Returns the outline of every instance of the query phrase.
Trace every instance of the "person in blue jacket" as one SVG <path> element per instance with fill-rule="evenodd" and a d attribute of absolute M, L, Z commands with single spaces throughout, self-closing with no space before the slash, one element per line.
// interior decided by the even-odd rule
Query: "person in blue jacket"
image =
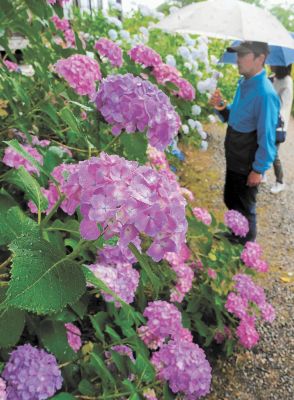
<path fill-rule="evenodd" d="M 228 123 L 225 141 L 226 173 L 224 192 L 224 201 L 228 209 L 237 210 L 247 218 L 249 223 L 249 231 L 246 237 L 237 241 L 243 244 L 247 241 L 254 241 L 256 237 L 256 203 L 258 188 L 264 172 L 271 167 L 276 155 L 276 130 L 280 107 L 280 100 L 272 84 L 267 77 L 264 67 L 265 59 L 269 52 L 268 45 L 262 42 L 246 41 L 234 47 L 228 47 L 228 52 L 237 52 L 237 63 L 239 72 L 242 76 L 239 82 L 232 104 L 227 105 L 218 88 L 211 98 L 210 102 L 223 121 Z"/>

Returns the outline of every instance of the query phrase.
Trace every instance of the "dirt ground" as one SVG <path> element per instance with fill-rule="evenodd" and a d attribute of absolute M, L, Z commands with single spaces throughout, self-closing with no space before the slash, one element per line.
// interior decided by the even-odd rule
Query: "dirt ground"
<path fill-rule="evenodd" d="M 294 400 L 294 394 L 294 219 L 294 119 L 292 119 L 289 127 L 287 141 L 280 147 L 280 156 L 284 171 L 286 190 L 276 195 L 271 194 L 270 189 L 275 180 L 273 170 L 267 171 L 267 183 L 260 185 L 258 201 L 258 234 L 257 241 L 263 248 L 265 257 L 270 265 L 270 272 L 263 277 L 261 283 L 266 289 L 268 299 L 276 309 L 277 317 L 272 325 L 263 325 L 259 327 L 261 339 L 258 345 L 251 351 L 242 350 L 227 360 L 220 358 L 213 368 L 213 378 L 211 394 L 205 398 L 209 400 Z M 225 166 L 224 158 L 223 141 L 225 133 L 225 126 L 218 124 L 206 127 L 209 137 L 209 148 L 207 152 L 200 152 L 190 146 L 183 149 L 186 155 L 186 160 L 180 173 L 181 184 L 191 190 L 195 196 L 195 205 L 206 208 L 222 220 L 225 209 L 222 200 L 222 194 Z"/>

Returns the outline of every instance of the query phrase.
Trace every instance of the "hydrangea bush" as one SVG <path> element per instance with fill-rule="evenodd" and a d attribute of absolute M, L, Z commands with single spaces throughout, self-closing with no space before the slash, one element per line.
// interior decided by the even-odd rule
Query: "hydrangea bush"
<path fill-rule="evenodd" d="M 1 139 L 0 242 L 0 400 L 82 398 L 173 399 L 177 398 L 198 399 L 209 393 L 212 376 L 213 349 L 217 348 L 229 355 L 239 346 L 250 349 L 258 343 L 260 323 L 273 323 L 275 312 L 262 287 L 254 282 L 255 273 L 266 273 L 268 266 L 257 243 L 247 242 L 245 246 L 230 244 L 223 234 L 230 229 L 241 237 L 245 235 L 249 223 L 234 210 L 229 211 L 222 222 L 206 209 L 195 206 L 198 196 L 182 186 L 168 161 L 176 156 L 183 161 L 185 157 L 178 147 L 183 135 L 193 137 L 204 149 L 207 145 L 204 121 L 211 111 L 205 108 L 209 94 L 216 86 L 218 75 L 209 47 L 216 44 L 186 35 L 172 37 L 162 32 L 149 30 L 148 23 L 162 17 L 158 12 L 150 13 L 146 7 L 123 23 L 117 17 L 118 8 L 112 7 L 109 12 L 83 16 L 75 9 L 71 21 L 66 18 L 63 7 L 67 0 L 7 0 L 0 17 L 3 28 L 1 43 L 9 57 L 0 66 L 1 104 L 5 105 L 1 118 Z M 23 51 L 24 63 L 30 68 L 19 67 L 8 48 L 7 36 L 21 26 L 29 44 Z M 209 362 L 205 351 L 210 351 Z"/>

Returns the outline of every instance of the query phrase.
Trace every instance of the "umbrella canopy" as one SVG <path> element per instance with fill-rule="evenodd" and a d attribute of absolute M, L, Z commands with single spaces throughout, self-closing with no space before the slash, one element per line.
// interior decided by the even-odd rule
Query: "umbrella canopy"
<path fill-rule="evenodd" d="M 235 39 L 251 41 L 259 41 L 274 45 L 286 47 L 294 49 L 294 40 L 288 32 L 278 20 L 270 13 L 266 10 L 244 2 L 236 0 L 209 0 L 191 4 L 182 8 L 170 15 L 164 18 L 157 24 L 153 27 L 172 32 L 198 34 L 226 39 Z"/>
<path fill-rule="evenodd" d="M 294 49 L 290 49 L 285 47 L 269 45 L 270 52 L 266 59 L 266 64 L 276 66 L 287 66 L 290 64 L 294 63 Z M 223 55 L 219 61 L 219 63 L 232 64 L 237 64 L 237 54 L 226 51 Z M 234 41 L 231 46 L 237 46 L 241 41 Z M 294 33 L 291 33 L 291 35 L 294 39 Z"/>

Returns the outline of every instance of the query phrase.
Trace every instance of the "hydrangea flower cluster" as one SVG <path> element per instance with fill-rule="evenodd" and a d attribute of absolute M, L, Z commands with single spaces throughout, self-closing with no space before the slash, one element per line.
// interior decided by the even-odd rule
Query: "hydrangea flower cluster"
<path fill-rule="evenodd" d="M 82 345 L 81 336 L 81 332 L 79 328 L 75 325 L 71 323 L 65 323 L 66 332 L 67 334 L 67 338 L 69 346 L 73 349 L 74 352 L 78 352 Z"/>
<path fill-rule="evenodd" d="M 65 31 L 69 29 L 70 29 L 70 25 L 68 20 L 64 18 L 62 19 L 60 18 L 56 15 L 55 15 L 51 17 L 51 21 L 52 21 L 56 29 L 58 29 L 64 32 Z"/>
<path fill-rule="evenodd" d="M 62 193 L 67 197 L 63 201 L 60 206 L 63 211 L 69 215 L 73 215 L 76 209 L 80 203 L 79 188 L 77 185 L 63 187 Z M 61 186 L 64 186 L 66 181 L 70 175 L 75 172 L 78 168 L 76 164 L 62 164 L 56 167 L 55 167 L 51 174 Z M 48 202 L 48 206 L 46 210 L 47 216 L 60 197 L 57 189 L 54 183 L 49 181 L 49 189 L 41 188 L 43 195 L 47 198 Z M 35 204 L 30 200 L 27 205 L 32 213 L 37 213 L 38 210 Z"/>
<path fill-rule="evenodd" d="M 185 263 L 190 257 L 190 251 L 186 244 L 183 244 L 181 250 L 178 254 L 176 253 L 167 253 L 164 258 L 168 261 L 177 276 L 177 281 L 176 286 L 172 289 L 170 299 L 171 302 L 182 302 L 185 296 L 191 289 L 194 276 L 194 272 L 189 265 Z"/>
<path fill-rule="evenodd" d="M 55 42 L 63 47 L 73 48 L 76 46 L 75 39 L 74 31 L 71 29 L 69 21 L 65 18 L 61 19 L 56 15 L 54 15 L 51 19 L 51 20 L 55 26 L 56 29 L 60 30 L 64 33 L 64 37 L 66 41 L 66 45 L 64 42 L 60 37 L 55 38 Z"/>
<path fill-rule="evenodd" d="M 146 253 L 157 262 L 161 260 L 166 252 L 178 251 L 184 241 L 187 228 L 187 222 L 185 216 L 185 199 L 178 193 L 177 186 L 168 180 L 163 172 L 157 171 L 147 166 L 138 166 L 137 162 L 128 161 L 115 155 L 109 155 L 102 153 L 101 155 L 79 163 L 76 172 L 70 175 L 68 179 L 61 188 L 66 194 L 71 189 L 80 196 L 80 210 L 83 217 L 80 227 L 81 235 L 88 240 L 96 240 L 101 233 L 97 226 L 99 223 L 104 231 L 104 237 L 109 238 L 115 236 L 119 237 L 118 245 L 123 249 L 131 243 L 136 243 L 141 232 L 155 239 Z"/>
<path fill-rule="evenodd" d="M 191 211 L 193 211 L 193 215 L 200 221 L 204 224 L 206 225 L 210 225 L 212 221 L 212 218 L 210 214 L 207 210 L 203 208 L 196 207 Z"/>
<path fill-rule="evenodd" d="M 8 166 L 14 168 L 18 169 L 21 165 L 22 166 L 30 173 L 34 173 L 38 175 L 39 175 L 39 173 L 38 169 L 34 166 L 14 149 L 10 147 L 6 147 L 8 148 L 5 148 L 4 156 L 2 160 L 3 163 Z M 38 162 L 42 165 L 43 165 L 43 158 L 41 154 L 34 148 L 30 145 L 26 144 L 20 144 L 21 147 L 28 153 Z"/>
<path fill-rule="evenodd" d="M 110 40 L 106 38 L 100 38 L 95 44 L 94 48 L 96 49 L 101 56 L 108 58 L 112 66 L 121 67 L 123 63 L 122 55 L 122 51 L 120 47 L 117 44 Z"/>
<path fill-rule="evenodd" d="M 1 378 L 0 379 L 0 400 L 7 400 L 6 389 L 6 385 L 5 381 Z"/>
<path fill-rule="evenodd" d="M 59 59 L 55 65 L 55 70 L 60 76 L 64 78 L 77 94 L 82 95 L 87 95 L 91 98 L 93 98 L 96 91 L 95 82 L 102 79 L 99 64 L 93 59 L 85 55 L 76 54 L 64 59 Z"/>
<path fill-rule="evenodd" d="M 25 344 L 17 347 L 11 354 L 9 359 L 5 366 L 2 375 L 6 382 L 7 386 L 7 400 L 26 400 L 28 399 L 41 400 L 49 398 L 53 396 L 57 390 L 61 388 L 63 379 L 55 357 L 41 349 L 34 347 L 29 344 Z"/>
<path fill-rule="evenodd" d="M 167 82 L 170 82 L 177 86 L 179 90 L 173 93 L 186 100 L 193 100 L 195 97 L 195 90 L 193 86 L 185 79 L 181 77 L 179 71 L 174 67 L 164 63 L 155 65 L 152 73 L 156 79 L 158 83 L 163 85 Z"/>
<path fill-rule="evenodd" d="M 174 339 L 178 338 L 182 340 L 192 341 L 192 336 L 190 332 L 182 326 L 181 319 L 181 313 L 174 305 L 165 301 L 157 300 L 159 301 L 149 302 L 147 307 L 145 309 L 143 314 L 148 320 L 146 326 L 141 326 L 138 330 L 139 335 L 146 345 L 151 349 L 156 349 L 162 346 L 166 339 L 170 338 Z"/>
<path fill-rule="evenodd" d="M 100 279 L 115 293 L 124 301 L 129 304 L 133 302 L 136 290 L 138 286 L 140 276 L 138 271 L 132 268 L 132 264 L 126 264 L 106 265 L 97 263 L 87 266 L 93 272 L 96 277 Z M 101 291 L 105 300 L 108 302 L 115 302 L 116 307 L 120 307 L 120 303 L 114 300 L 113 296 L 103 291 Z"/>
<path fill-rule="evenodd" d="M 175 393 L 184 393 L 187 400 L 195 400 L 209 393 L 211 381 L 211 368 L 203 350 L 195 343 L 183 340 L 172 340 L 162 346 L 159 351 L 155 352 L 152 356 L 151 362 L 155 367 L 158 379 L 167 381 L 171 390 Z"/>
<path fill-rule="evenodd" d="M 241 254 L 241 259 L 247 267 L 254 269 L 259 272 L 267 272 L 268 270 L 268 266 L 267 262 L 261 259 L 262 254 L 262 250 L 259 244 L 255 242 L 251 242 L 247 241 Z"/>
<path fill-rule="evenodd" d="M 8 60 L 4 60 L 3 62 L 7 68 L 9 72 L 20 72 L 20 68 L 19 65 L 13 62 Z"/>
<path fill-rule="evenodd" d="M 131 49 L 128 53 L 128 54 L 133 61 L 142 65 L 145 67 L 154 67 L 162 62 L 161 56 L 154 50 L 146 45 L 140 44 Z"/>
<path fill-rule="evenodd" d="M 179 130 L 180 124 L 180 119 L 170 102 L 169 97 L 150 82 L 134 76 L 131 74 L 124 75 L 111 75 L 102 81 L 97 94 L 96 101 L 97 107 L 107 122 L 113 126 L 112 131 L 113 135 L 119 135 L 124 128 L 129 134 L 137 130 L 142 132 L 147 128 L 147 135 L 150 144 L 160 150 L 164 150 L 171 142 Z"/>
<path fill-rule="evenodd" d="M 224 217 L 225 223 L 232 231 L 235 235 L 242 237 L 246 236 L 249 230 L 249 224 L 247 219 L 239 212 L 235 210 L 230 210 L 226 212 Z"/>
<path fill-rule="evenodd" d="M 132 349 L 129 346 L 125 345 L 116 345 L 111 347 L 111 350 L 115 351 L 121 355 L 124 356 L 128 356 L 133 363 L 135 363 L 135 360 Z M 111 353 L 107 351 L 105 353 L 106 358 L 111 358 Z"/>
<path fill-rule="evenodd" d="M 275 318 L 275 311 L 271 304 L 267 303 L 263 288 L 255 284 L 252 280 L 250 276 L 243 274 L 238 274 L 233 277 L 235 283 L 235 287 L 237 294 L 233 292 L 229 293 L 225 307 L 230 312 L 240 319 L 240 323 L 236 331 L 236 333 L 239 338 L 241 344 L 245 347 L 250 349 L 259 341 L 259 335 L 255 328 L 255 316 L 248 314 L 254 312 L 249 303 L 254 303 L 259 308 L 262 318 L 266 321 L 272 323 Z"/>

